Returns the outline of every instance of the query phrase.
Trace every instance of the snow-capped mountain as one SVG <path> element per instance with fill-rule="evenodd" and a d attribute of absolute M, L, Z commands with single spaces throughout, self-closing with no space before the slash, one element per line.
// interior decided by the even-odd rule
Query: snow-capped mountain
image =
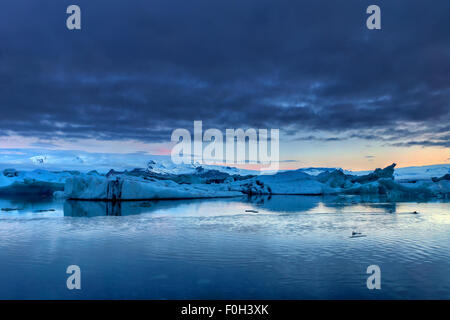
<path fill-rule="evenodd" d="M 218 165 L 206 165 L 198 163 L 192 164 L 175 164 L 169 159 L 166 160 L 150 160 L 147 164 L 147 170 L 154 173 L 159 174 L 174 174 L 178 175 L 183 174 L 192 174 L 197 173 L 199 169 L 208 170 L 216 170 L 220 172 L 225 173 L 232 175 L 252 175 L 259 174 L 259 171 L 249 170 L 226 166 Z"/>

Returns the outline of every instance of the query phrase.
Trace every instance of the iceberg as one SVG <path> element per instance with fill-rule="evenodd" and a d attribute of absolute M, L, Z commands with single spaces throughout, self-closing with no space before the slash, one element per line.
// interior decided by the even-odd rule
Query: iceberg
<path fill-rule="evenodd" d="M 407 182 L 414 183 L 418 181 L 426 181 L 434 177 L 438 177 L 443 176 L 450 173 L 450 164 L 443 164 L 439 165 L 418 166 L 399 168 L 395 169 L 394 176 L 395 180 L 399 182 Z M 366 171 L 353 172 L 347 171 L 347 173 L 355 175 L 364 175 L 370 173 Z"/>
<path fill-rule="evenodd" d="M 432 178 L 433 183 L 434 182 L 437 182 L 445 180 L 450 180 L 450 174 L 445 174 L 445 175 L 439 178 L 435 177 Z"/>
<path fill-rule="evenodd" d="M 303 172 L 299 170 L 291 171 L 280 172 L 274 175 L 264 175 L 250 178 L 242 181 L 238 181 L 231 183 L 232 190 L 236 190 L 249 195 L 274 194 L 316 195 L 320 195 L 324 193 L 324 189 L 326 185 L 317 180 L 315 177 Z"/>
<path fill-rule="evenodd" d="M 413 197 L 423 198 L 426 197 L 448 197 L 450 193 L 450 183 L 445 176 L 437 180 L 428 179 L 419 183 L 413 182 L 395 182 L 394 169 L 396 165 L 395 163 L 382 169 L 379 168 L 370 173 L 361 175 L 347 174 L 342 170 L 338 169 L 322 172 L 316 176 L 309 175 L 301 170 L 281 172 L 271 176 L 260 176 L 251 178 L 247 180 L 231 184 L 233 190 L 238 190 L 246 194 L 253 195 L 269 194 L 286 195 L 337 195 L 341 194 L 356 195 L 382 195 L 390 198 Z"/>
<path fill-rule="evenodd" d="M 450 180 L 445 176 L 436 180 L 430 179 L 417 183 L 395 181 L 395 163 L 382 169 L 378 168 L 372 172 L 360 175 L 346 174 L 342 169 L 328 169 L 316 171 L 316 175 L 307 174 L 303 169 L 282 172 L 272 175 L 247 175 L 233 174 L 215 169 L 208 169 L 198 166 L 192 170 L 178 174 L 171 172 L 157 173 L 150 169 L 138 169 L 122 172 L 111 171 L 105 175 L 94 174 L 73 176 L 66 180 L 63 197 L 71 199 L 94 200 L 135 200 L 211 198 L 264 195 L 380 195 L 392 198 L 409 197 L 448 197 L 450 190 Z M 62 197 L 61 192 L 57 196 Z"/>
<path fill-rule="evenodd" d="M 52 172 L 44 170 L 24 171 L 18 171 L 14 169 L 5 169 L 0 174 L 0 195 L 10 195 L 14 196 L 21 195 L 31 195 L 35 196 L 46 195 L 51 195 L 56 191 L 63 190 L 66 179 L 78 173 L 69 171 L 61 172 Z"/>
<path fill-rule="evenodd" d="M 269 195 L 380 195 L 390 198 L 411 197 L 420 198 L 431 197 L 448 198 L 450 194 L 450 174 L 440 167 L 431 173 L 444 172 L 441 177 L 425 177 L 420 180 L 397 179 L 395 163 L 382 169 L 377 169 L 372 172 L 354 173 L 332 168 L 310 168 L 279 172 L 273 175 L 257 175 L 231 168 L 216 166 L 182 166 L 179 171 L 168 165 L 152 161 L 147 168 L 121 172 L 112 170 L 105 174 L 94 171 L 83 173 L 76 171 L 65 171 L 55 172 L 43 170 L 25 171 L 18 171 L 14 169 L 5 169 L 0 174 L 0 195 L 41 195 L 64 199 L 117 201 L 133 200 L 182 199 L 236 197 L 242 196 Z M 422 174 L 424 169 L 422 168 L 416 176 Z M 161 170 L 163 165 L 167 170 Z M 412 174 L 411 168 L 407 173 Z"/>
<path fill-rule="evenodd" d="M 69 178 L 66 182 L 64 190 L 64 196 L 69 199 L 84 200 L 139 200 L 162 199 L 185 199 L 206 198 L 229 197 L 239 196 L 243 193 L 229 190 L 225 184 L 180 184 L 171 180 L 166 180 L 148 179 L 123 175 L 118 175 L 107 177 L 94 176 L 88 177 L 75 177 Z"/>

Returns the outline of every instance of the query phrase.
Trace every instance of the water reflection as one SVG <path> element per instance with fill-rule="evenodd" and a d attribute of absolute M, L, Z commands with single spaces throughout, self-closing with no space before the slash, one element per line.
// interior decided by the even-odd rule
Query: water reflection
<path fill-rule="evenodd" d="M 361 212 L 374 212 L 397 213 L 397 206 L 396 202 L 387 202 L 383 199 L 377 198 L 365 199 L 365 201 L 358 197 L 329 196 L 325 197 L 315 196 L 289 196 L 277 195 L 275 196 L 257 196 L 220 199 L 165 200 L 112 202 L 98 201 L 81 201 L 69 200 L 64 202 L 64 216 L 77 217 L 116 216 L 124 216 L 142 214 L 151 214 L 164 212 L 168 215 L 185 216 L 192 216 L 205 215 L 205 211 L 199 208 L 214 206 L 221 209 L 212 212 L 208 212 L 207 216 L 232 215 L 237 215 L 254 213 L 265 214 L 330 213 Z"/>
<path fill-rule="evenodd" d="M 99 201 L 81 201 L 69 200 L 64 202 L 64 216 L 79 217 L 112 216 L 124 216 L 142 214 L 147 214 L 170 209 L 175 213 L 182 211 L 196 211 L 199 206 L 207 206 L 213 204 L 234 208 L 234 214 L 240 214 L 249 213 L 247 209 L 255 209 L 251 212 L 258 213 L 264 213 L 261 211 L 268 211 L 274 213 L 278 212 L 282 213 L 289 212 L 305 212 L 315 208 L 324 200 L 320 197 L 300 196 L 254 196 L 252 197 L 247 197 L 227 199 L 207 199 L 185 200 L 168 200 L 134 201 L 111 202 Z M 223 211 L 217 211 L 216 215 L 228 214 Z"/>
<path fill-rule="evenodd" d="M 53 217 L 62 215 L 62 201 L 56 201 L 52 198 L 28 197 L 26 199 L 17 197 L 12 198 L 10 197 L 6 199 L 0 197 L 0 219 L 18 218 L 29 217 Z"/>
<path fill-rule="evenodd" d="M 330 213 L 347 211 L 352 210 L 359 210 L 358 212 L 380 211 L 388 213 L 393 213 L 397 212 L 397 203 L 388 201 L 385 197 L 375 196 L 303 196 L 281 195 L 263 196 L 249 197 L 246 202 L 253 204 L 255 207 L 273 212 L 286 213 L 303 213 L 307 212 L 311 213 L 326 212 Z"/>
<path fill-rule="evenodd" d="M 196 199 L 192 200 L 160 200 L 138 201 L 118 201 L 114 202 L 98 201 L 81 201 L 69 200 L 64 202 L 64 216 L 77 217 L 113 216 L 125 216 L 143 214 L 150 214 L 159 211 L 171 210 L 175 215 L 177 211 L 176 209 L 196 206 L 201 205 L 207 205 L 211 203 L 218 203 L 222 202 L 233 203 L 237 203 L 241 201 L 237 199 L 222 200 L 214 199 Z"/>
<path fill-rule="evenodd" d="M 248 203 L 252 204 L 257 208 L 268 210 L 274 212 L 304 212 L 312 209 L 318 206 L 321 201 L 323 200 L 322 197 L 314 196 L 288 196 L 279 195 L 275 196 L 254 196 L 247 199 Z"/>
<path fill-rule="evenodd" d="M 382 198 L 282 196 L 223 199 L 125 202 L 57 201 L 29 202 L 25 199 L 12 201 L 0 199 L 0 208 L 21 209 L 14 211 L 0 211 L 0 299 L 24 298 L 29 299 L 179 299 L 194 298 L 217 299 L 297 299 L 450 298 L 450 280 L 447 274 L 450 266 L 450 203 L 442 201 L 426 202 L 389 202 Z M 69 264 L 79 264 L 85 270 L 84 281 L 89 284 L 76 296 L 65 287 L 65 270 Z M 376 293 L 366 289 L 366 268 L 372 264 L 380 265 L 383 273 L 383 289 Z"/>
<path fill-rule="evenodd" d="M 0 216 L 6 218 L 33 214 L 41 216 L 56 215 L 62 215 L 72 217 L 123 216 L 146 214 L 173 216 L 216 216 L 227 215 L 274 214 L 288 215 L 293 214 L 337 214 L 360 213 L 383 214 L 393 214 L 412 213 L 421 209 L 422 205 L 430 207 L 433 202 L 391 202 L 382 197 L 340 196 L 290 196 L 277 195 L 273 196 L 257 196 L 220 199 L 165 200 L 112 202 L 96 201 L 77 201 L 73 200 L 61 201 L 56 201 L 52 199 L 0 199 Z M 436 199 L 436 203 L 442 202 Z"/>

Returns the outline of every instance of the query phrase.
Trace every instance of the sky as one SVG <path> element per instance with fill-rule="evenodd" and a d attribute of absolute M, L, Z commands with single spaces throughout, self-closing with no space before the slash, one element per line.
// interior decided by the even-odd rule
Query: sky
<path fill-rule="evenodd" d="M 450 1 L 398 0 L 394 1 L 372 0 L 301 0 L 297 1 L 277 0 L 154 0 L 148 1 L 4 0 L 0 10 L 0 162 L 4 166 L 30 162 L 32 156 L 47 155 L 60 158 L 102 154 L 102 159 L 134 163 L 148 155 L 168 155 L 173 145 L 170 141 L 171 133 L 178 128 L 193 129 L 193 120 L 202 120 L 204 128 L 263 128 L 280 130 L 280 154 L 283 169 L 316 166 L 339 167 L 356 170 L 366 170 L 396 162 L 400 167 L 450 163 Z M 66 28 L 66 8 L 73 3 L 79 5 L 82 13 L 82 30 L 70 31 Z M 381 7 L 382 30 L 368 30 L 366 8 L 374 3 Z"/>

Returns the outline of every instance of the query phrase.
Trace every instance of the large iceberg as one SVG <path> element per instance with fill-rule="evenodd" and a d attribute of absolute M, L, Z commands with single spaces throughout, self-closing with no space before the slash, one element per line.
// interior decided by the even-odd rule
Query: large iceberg
<path fill-rule="evenodd" d="M 5 169 L 0 174 L 0 195 L 14 195 L 12 196 L 29 195 L 37 196 L 44 195 L 51 195 L 56 191 L 64 189 L 65 181 L 70 177 L 80 173 L 67 171 L 61 172 L 52 172 L 44 170 L 24 171 L 18 171 L 14 169 Z"/>
<path fill-rule="evenodd" d="M 43 170 L 37 170 L 28 172 L 5 169 L 0 175 L 0 194 L 29 195 L 53 195 L 59 198 L 89 200 L 133 200 L 209 198 L 263 195 L 338 195 L 342 194 L 359 195 L 381 195 L 392 198 L 407 197 L 421 198 L 428 197 L 448 198 L 450 194 L 450 177 L 448 171 L 434 168 L 433 172 L 445 173 L 440 177 L 430 177 L 419 180 L 396 179 L 395 164 L 366 173 L 352 173 L 333 168 L 303 169 L 279 172 L 273 175 L 256 175 L 241 171 L 219 166 L 186 166 L 178 171 L 166 164 L 158 164 L 151 162 L 147 168 L 120 172 L 112 170 L 106 174 L 96 172 L 82 173 L 75 171 L 52 172 Z M 412 174 L 411 169 L 408 174 Z"/>
<path fill-rule="evenodd" d="M 106 177 L 95 176 L 87 177 L 75 177 L 69 178 L 66 182 L 64 190 L 64 196 L 70 199 L 89 200 L 137 200 L 160 199 L 184 199 L 201 198 L 232 197 L 242 195 L 242 193 L 236 191 L 232 191 L 224 184 L 180 184 L 171 180 L 146 179 L 127 175 L 117 175 Z"/>
<path fill-rule="evenodd" d="M 427 181 L 435 177 L 440 177 L 450 173 L 450 164 L 444 164 L 440 165 L 416 166 L 400 168 L 396 168 L 394 173 L 394 177 L 396 181 L 401 182 L 405 182 L 414 183 L 420 181 Z M 345 172 L 347 173 L 357 175 L 364 175 L 370 173 L 366 171 L 361 171 L 359 172 Z"/>
<path fill-rule="evenodd" d="M 76 176 L 67 180 L 64 191 L 64 196 L 71 199 L 120 200 L 169 199 L 228 197 L 247 195 L 325 195 L 348 194 L 359 195 L 372 194 L 381 195 L 394 198 L 407 196 L 422 197 L 447 197 L 450 192 L 450 182 L 445 178 L 411 183 L 395 181 L 394 173 L 395 163 L 383 169 L 377 169 L 370 173 L 362 175 L 345 174 L 341 169 L 326 170 L 316 175 L 311 175 L 299 170 L 280 172 L 274 175 L 246 176 L 231 174 L 213 169 L 197 168 L 189 174 L 157 174 L 150 170 L 138 170 L 119 172 L 112 171 L 104 176 Z"/>
<path fill-rule="evenodd" d="M 449 197 L 450 191 L 450 181 L 446 179 L 447 175 L 438 179 L 429 179 L 418 182 L 399 182 L 395 181 L 394 171 L 395 163 L 383 169 L 377 169 L 373 172 L 361 175 L 347 174 L 338 169 L 322 172 L 315 176 L 309 175 L 300 170 L 283 172 L 270 176 L 263 176 L 253 177 L 245 181 L 236 182 L 231 184 L 233 190 L 239 190 L 244 193 L 252 195 L 256 194 L 303 195 L 335 195 L 339 194 L 362 195 L 370 194 L 375 195 L 382 195 L 390 198 L 413 197 L 419 198 L 430 197 Z"/>

